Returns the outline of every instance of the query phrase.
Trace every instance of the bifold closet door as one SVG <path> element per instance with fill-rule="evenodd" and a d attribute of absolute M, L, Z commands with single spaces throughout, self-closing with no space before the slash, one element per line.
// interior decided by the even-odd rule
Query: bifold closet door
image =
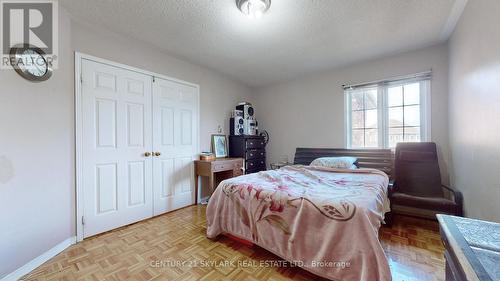
<path fill-rule="evenodd" d="M 198 109 L 199 93 L 197 88 L 173 81 L 156 78 L 153 84 L 153 152 L 155 156 L 153 162 L 154 215 L 156 215 L 190 205 L 194 203 L 194 179 L 193 162 L 198 152 Z"/>
<path fill-rule="evenodd" d="M 84 238 L 150 217 L 153 211 L 152 180 L 152 156 L 148 155 L 152 150 L 152 77 L 132 71 L 84 59 L 82 59 L 82 109 L 82 183 L 84 202 Z"/>

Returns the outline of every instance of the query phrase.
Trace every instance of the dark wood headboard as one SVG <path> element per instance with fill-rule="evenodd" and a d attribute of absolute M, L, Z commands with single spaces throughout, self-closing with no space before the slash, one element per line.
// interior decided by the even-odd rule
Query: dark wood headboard
<path fill-rule="evenodd" d="M 361 168 L 374 168 L 385 172 L 391 178 L 393 177 L 394 157 L 394 153 L 389 149 L 351 149 L 329 148 L 297 148 L 295 153 L 294 164 L 308 165 L 315 159 L 321 157 L 338 157 L 347 156 L 356 157 L 357 159 L 356 165 Z"/>

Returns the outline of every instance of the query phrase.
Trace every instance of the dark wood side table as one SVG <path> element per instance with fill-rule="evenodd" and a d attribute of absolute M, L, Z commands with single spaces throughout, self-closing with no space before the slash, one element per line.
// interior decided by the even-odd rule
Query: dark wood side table
<path fill-rule="evenodd" d="M 209 189 L 211 195 L 220 182 L 226 179 L 239 176 L 243 174 L 242 168 L 244 159 L 242 158 L 220 158 L 213 160 L 209 161 L 203 160 L 195 160 L 195 203 L 198 204 L 198 180 L 200 176 L 208 177 Z"/>

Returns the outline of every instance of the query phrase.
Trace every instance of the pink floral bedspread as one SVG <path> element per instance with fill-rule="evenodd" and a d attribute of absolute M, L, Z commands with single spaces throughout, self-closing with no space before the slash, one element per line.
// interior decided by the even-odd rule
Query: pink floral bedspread
<path fill-rule="evenodd" d="M 207 238 L 214 238 L 220 234 L 226 233 L 252 242 L 290 262 L 320 276 L 333 280 L 391 280 L 390 270 L 382 247 L 378 239 L 378 232 L 385 213 L 390 210 L 387 195 L 388 178 L 385 173 L 372 169 L 343 170 L 304 166 L 290 166 L 280 169 L 242 176 L 224 181 L 219 185 L 210 200 L 207 209 Z"/>

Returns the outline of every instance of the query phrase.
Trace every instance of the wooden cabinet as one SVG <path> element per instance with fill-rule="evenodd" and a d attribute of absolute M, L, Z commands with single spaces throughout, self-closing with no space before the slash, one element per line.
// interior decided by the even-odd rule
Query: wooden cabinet
<path fill-rule="evenodd" d="M 266 170 L 266 157 L 265 144 L 264 137 L 260 136 L 229 136 L 229 153 L 230 157 L 240 157 L 244 158 L 244 163 L 245 173 L 248 174 Z"/>

